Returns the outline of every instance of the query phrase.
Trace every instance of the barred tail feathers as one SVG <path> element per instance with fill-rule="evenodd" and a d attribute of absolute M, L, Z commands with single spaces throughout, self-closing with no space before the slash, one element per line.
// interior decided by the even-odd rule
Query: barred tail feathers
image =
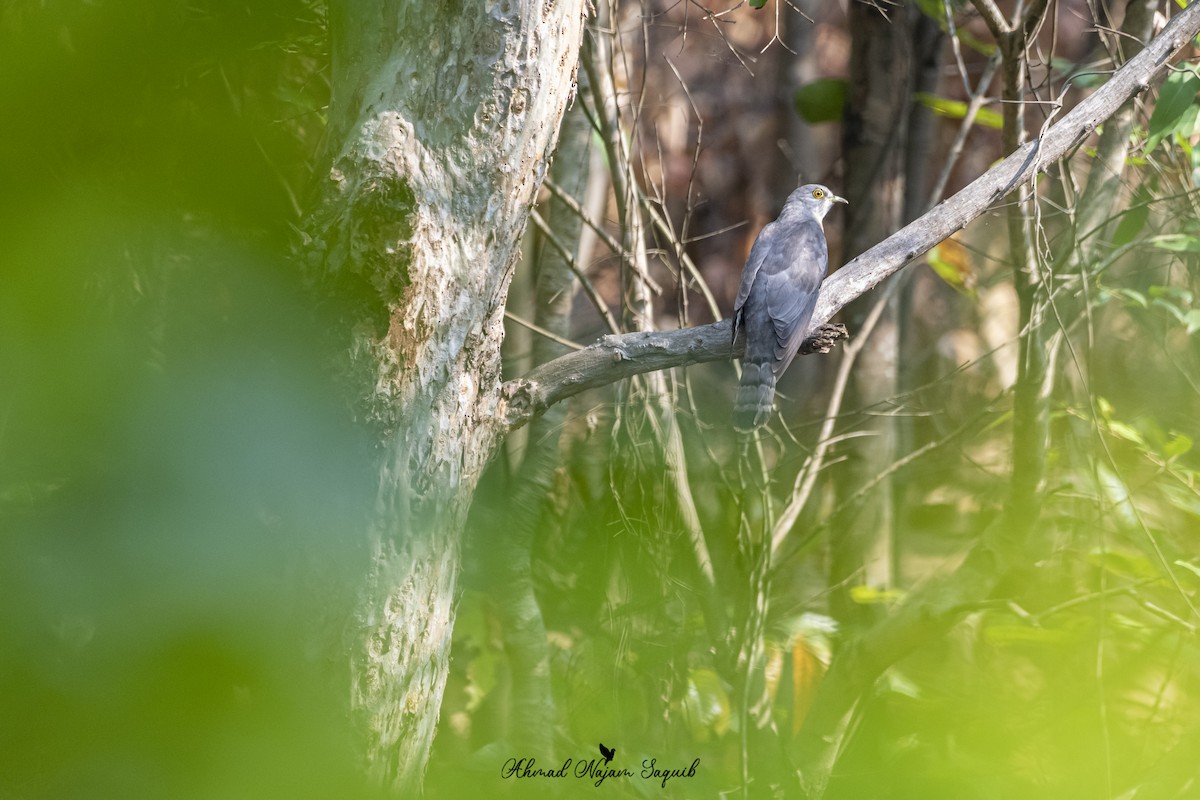
<path fill-rule="evenodd" d="M 735 397 L 733 417 L 733 425 L 738 431 L 748 432 L 760 428 L 769 421 L 773 408 L 776 378 L 769 361 L 755 362 L 743 361 L 741 381 Z"/>

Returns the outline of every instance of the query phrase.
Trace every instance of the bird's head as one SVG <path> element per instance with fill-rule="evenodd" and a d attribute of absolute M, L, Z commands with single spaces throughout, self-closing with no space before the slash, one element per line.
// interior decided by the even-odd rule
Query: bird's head
<path fill-rule="evenodd" d="M 790 209 L 806 214 L 810 214 L 819 220 L 823 219 L 835 203 L 847 203 L 848 201 L 838 196 L 826 187 L 818 184 L 807 184 L 799 187 L 788 198 L 785 204 L 785 211 Z"/>

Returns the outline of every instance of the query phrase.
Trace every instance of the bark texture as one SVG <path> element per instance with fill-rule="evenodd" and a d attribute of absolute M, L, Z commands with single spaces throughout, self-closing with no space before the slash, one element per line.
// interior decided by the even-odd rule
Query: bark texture
<path fill-rule="evenodd" d="M 355 677 L 350 698 L 366 738 L 365 754 L 372 777 L 401 793 L 416 790 L 428 759 L 447 673 L 461 532 L 475 485 L 503 433 L 497 424 L 503 308 L 520 239 L 572 93 L 584 18 L 582 0 L 483 0 L 435 6 L 398 0 L 358 0 L 334 4 L 330 11 L 333 69 L 329 178 L 309 229 L 328 281 L 355 288 L 351 352 L 369 416 L 380 432 L 378 500 L 370 530 L 373 558 L 352 645 Z"/>

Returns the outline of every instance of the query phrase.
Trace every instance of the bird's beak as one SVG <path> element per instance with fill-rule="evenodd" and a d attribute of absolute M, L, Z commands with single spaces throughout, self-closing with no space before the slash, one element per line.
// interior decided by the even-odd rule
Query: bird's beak
<path fill-rule="evenodd" d="M 837 203 L 848 204 L 848 200 L 842 197 L 830 194 L 829 199 L 833 202 Z"/>

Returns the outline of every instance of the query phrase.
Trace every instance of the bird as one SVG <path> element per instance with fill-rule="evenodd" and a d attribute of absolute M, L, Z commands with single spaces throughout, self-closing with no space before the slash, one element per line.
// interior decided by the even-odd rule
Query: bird
<path fill-rule="evenodd" d="M 599 749 L 601 754 L 605 760 L 605 766 L 609 763 L 615 755 L 616 748 L 607 748 L 601 743 L 599 743 Z"/>
<path fill-rule="evenodd" d="M 822 221 L 834 204 L 849 202 L 820 184 L 804 184 L 789 195 L 778 218 L 764 227 L 755 240 L 743 271 L 733 314 L 732 339 L 735 343 L 741 330 L 745 330 L 746 340 L 740 384 L 735 397 L 733 419 L 736 430 L 748 432 L 761 428 L 771 417 L 776 382 L 793 360 L 806 335 L 828 265 L 828 252 Z"/>

